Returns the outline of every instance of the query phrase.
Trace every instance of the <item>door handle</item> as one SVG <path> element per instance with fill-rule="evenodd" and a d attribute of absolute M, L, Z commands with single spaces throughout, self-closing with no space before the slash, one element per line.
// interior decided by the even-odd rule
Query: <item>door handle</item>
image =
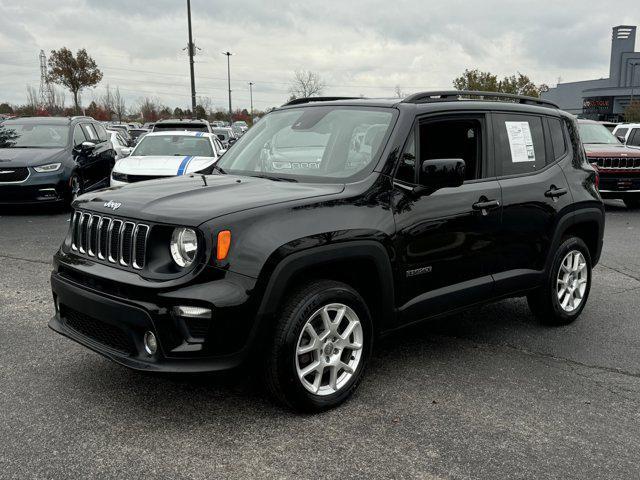
<path fill-rule="evenodd" d="M 494 209 L 500 207 L 500 202 L 497 200 L 482 200 L 473 204 L 472 207 L 475 210 L 489 210 Z"/>
<path fill-rule="evenodd" d="M 553 185 L 552 184 L 551 188 L 544 193 L 545 197 L 550 198 L 557 198 L 564 195 L 568 193 L 567 189 L 565 188 L 558 188 Z"/>

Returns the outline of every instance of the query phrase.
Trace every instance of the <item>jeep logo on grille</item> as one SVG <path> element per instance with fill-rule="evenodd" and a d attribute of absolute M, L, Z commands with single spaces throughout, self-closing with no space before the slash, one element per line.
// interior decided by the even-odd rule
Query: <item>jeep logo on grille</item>
<path fill-rule="evenodd" d="M 115 202 L 111 200 L 109 201 L 104 203 L 104 207 L 109 208 L 110 208 L 115 211 L 116 210 L 123 204 L 116 202 Z"/>

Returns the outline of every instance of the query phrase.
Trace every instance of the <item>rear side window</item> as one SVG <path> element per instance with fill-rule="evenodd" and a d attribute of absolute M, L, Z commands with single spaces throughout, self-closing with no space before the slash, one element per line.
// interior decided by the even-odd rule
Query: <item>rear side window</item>
<path fill-rule="evenodd" d="M 634 128 L 631 134 L 628 139 L 627 144 L 628 145 L 636 146 L 640 146 L 640 128 Z"/>
<path fill-rule="evenodd" d="M 92 125 L 90 124 L 83 124 L 82 126 L 86 136 L 88 140 L 94 141 L 98 140 L 98 137 Z"/>
<path fill-rule="evenodd" d="M 567 153 L 567 148 L 566 141 L 562 124 L 560 120 L 556 118 L 549 118 L 548 121 L 550 133 L 551 140 L 553 148 L 554 155 L 554 159 L 557 160 L 563 157 Z"/>
<path fill-rule="evenodd" d="M 532 173 L 545 167 L 546 163 L 545 147 L 542 118 L 537 116 L 513 114 L 499 114 L 493 114 L 493 123 L 496 167 L 499 175 L 511 175 Z"/>
<path fill-rule="evenodd" d="M 93 124 L 93 126 L 97 134 L 99 140 L 102 142 L 106 141 L 108 137 L 106 131 L 102 125 L 98 124 Z"/>

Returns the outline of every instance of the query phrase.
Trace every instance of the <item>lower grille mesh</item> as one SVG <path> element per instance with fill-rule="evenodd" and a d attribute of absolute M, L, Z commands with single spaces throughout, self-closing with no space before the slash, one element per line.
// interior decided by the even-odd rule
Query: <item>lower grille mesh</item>
<path fill-rule="evenodd" d="M 79 333 L 113 349 L 129 355 L 136 354 L 136 349 L 130 337 L 126 335 L 123 330 L 113 325 L 103 322 L 69 307 L 61 304 L 61 315 L 64 319 L 65 324 Z"/>

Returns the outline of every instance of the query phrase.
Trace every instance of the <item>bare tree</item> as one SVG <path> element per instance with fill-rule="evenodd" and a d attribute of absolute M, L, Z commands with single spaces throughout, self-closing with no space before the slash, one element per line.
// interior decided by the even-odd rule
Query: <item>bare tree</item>
<path fill-rule="evenodd" d="M 27 106 L 31 112 L 31 114 L 35 114 L 38 109 L 39 103 L 39 98 L 37 90 L 31 85 L 26 85 L 27 95 Z"/>
<path fill-rule="evenodd" d="M 318 73 L 309 71 L 295 71 L 294 78 L 290 86 L 289 91 L 292 99 L 299 98 L 303 98 L 315 96 L 320 96 L 326 87 L 326 85 Z"/>
<path fill-rule="evenodd" d="M 111 91 L 109 84 L 107 84 L 105 90 L 105 94 L 99 99 L 99 103 L 102 107 L 107 113 L 110 119 L 113 114 L 116 111 L 115 106 L 114 96 Z"/>
<path fill-rule="evenodd" d="M 158 120 L 159 116 L 159 112 L 161 108 L 160 103 L 158 99 L 153 99 L 149 97 L 145 97 L 139 100 L 138 102 L 140 114 L 145 122 L 154 122 Z"/>
<path fill-rule="evenodd" d="M 119 122 L 122 122 L 122 118 L 126 115 L 126 106 L 124 98 L 120 95 L 119 87 L 117 87 L 113 96 L 113 110 L 117 116 Z"/>
<path fill-rule="evenodd" d="M 400 86 L 401 85 L 396 85 L 395 89 L 394 90 L 394 94 L 397 98 L 402 99 L 404 99 L 406 95 L 402 90 Z"/>

